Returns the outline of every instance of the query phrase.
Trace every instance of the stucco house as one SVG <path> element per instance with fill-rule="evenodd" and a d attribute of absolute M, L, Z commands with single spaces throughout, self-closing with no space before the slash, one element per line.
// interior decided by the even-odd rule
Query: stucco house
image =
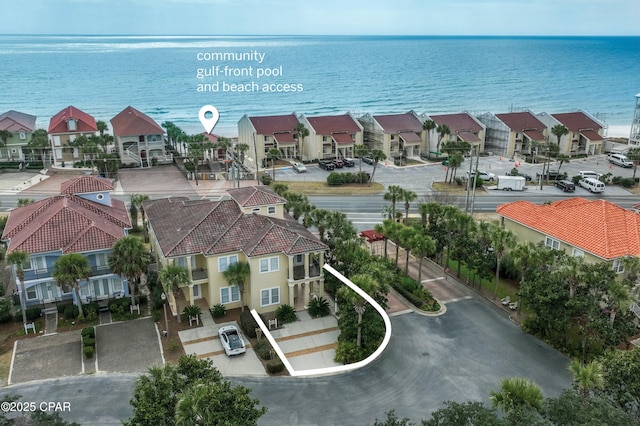
<path fill-rule="evenodd" d="M 423 121 L 412 111 L 401 114 L 377 115 L 366 114 L 358 119 L 364 129 L 364 144 L 370 149 L 380 149 L 389 159 L 400 157 L 403 152 L 406 152 L 406 157 L 418 157 L 424 150 L 426 146 L 426 133 L 423 129 Z"/>
<path fill-rule="evenodd" d="M 245 115 L 238 121 L 238 143 L 247 145 L 250 147 L 246 157 L 248 159 L 256 156 L 256 162 L 258 167 L 263 167 L 263 160 L 268 157 L 268 153 L 270 149 L 275 148 L 280 151 L 280 157 L 286 159 L 297 159 L 301 157 L 302 148 L 295 129 L 299 122 L 298 117 L 294 113 L 286 115 L 262 116 L 251 116 Z"/>
<path fill-rule="evenodd" d="M 68 106 L 59 112 L 51 118 L 48 130 L 53 156 L 53 161 L 54 165 L 60 165 L 67 163 L 84 160 L 82 148 L 73 146 L 73 142 L 80 136 L 90 137 L 98 132 L 95 118 L 73 106 Z"/>
<path fill-rule="evenodd" d="M 428 137 L 430 152 L 436 152 L 441 151 L 444 144 L 454 141 L 466 142 L 480 152 L 484 152 L 485 148 L 485 125 L 475 117 L 466 112 L 451 114 L 424 116 L 422 121 L 432 120 L 436 125 L 435 129 L 430 130 Z M 440 141 L 440 145 L 438 148 L 438 143 L 440 136 L 437 130 L 437 126 L 441 126 L 446 125 L 449 129 L 450 133 L 444 135 Z"/>
<path fill-rule="evenodd" d="M 541 121 L 530 111 L 497 114 L 485 113 L 476 117 L 486 126 L 485 139 L 485 150 L 491 152 L 495 155 L 499 155 L 511 158 L 515 155 L 528 155 L 536 153 L 536 146 L 545 144 L 547 137 L 547 126 Z"/>
<path fill-rule="evenodd" d="M 572 155 L 586 154 L 587 155 L 595 155 L 603 153 L 604 125 L 594 117 L 583 111 L 578 111 L 574 112 L 552 114 L 542 113 L 538 114 L 537 118 L 541 120 L 547 127 L 547 133 L 549 140 L 557 143 L 557 136 L 550 131 L 555 125 L 563 125 L 568 129 L 568 133 L 560 138 L 560 142 L 559 146 L 561 154 Z"/>
<path fill-rule="evenodd" d="M 0 161 L 25 161 L 25 151 L 29 150 L 28 145 L 31 140 L 32 134 L 36 126 L 36 116 L 12 110 L 0 114 L 0 130 L 7 136 L 6 140 L 0 137 Z"/>
<path fill-rule="evenodd" d="M 1 239 L 7 243 L 7 253 L 22 251 L 29 253 L 29 262 L 23 266 L 27 306 L 40 306 L 44 308 L 65 300 L 71 300 L 78 304 L 72 291 L 66 292 L 58 286 L 52 275 L 55 263 L 62 254 L 79 253 L 87 258 L 91 267 L 90 279 L 80 283 L 80 297 L 83 303 L 127 296 L 128 292 L 127 280 L 111 272 L 108 266 L 108 259 L 114 242 L 127 235 L 131 225 L 124 202 L 111 198 L 112 184 L 109 180 L 93 176 L 85 176 L 62 183 L 61 194 L 17 208 L 11 212 Z M 21 289 L 14 268 L 13 272 L 20 293 Z"/>
<path fill-rule="evenodd" d="M 608 262 L 616 273 L 624 272 L 623 258 L 630 256 L 640 256 L 640 214 L 604 200 L 590 200 L 577 197 L 540 205 L 522 200 L 500 205 L 496 211 L 501 218 L 501 225 L 515 234 L 520 241 L 538 243 L 553 249 L 565 251 L 568 255 L 583 257 L 586 262 Z"/>
<path fill-rule="evenodd" d="M 130 106 L 128 106 L 122 111 L 110 120 L 113 129 L 115 144 L 121 160 L 122 164 L 134 164 L 140 167 L 151 167 L 155 164 L 164 164 L 172 162 L 172 156 L 165 153 L 164 133 L 164 129 L 153 120 L 152 118 Z"/>
<path fill-rule="evenodd" d="M 170 263 L 183 266 L 189 271 L 191 280 L 182 290 L 187 303 L 194 304 L 196 299 L 204 299 L 210 308 L 219 303 L 230 309 L 241 307 L 241 297 L 238 287 L 229 285 L 223 274 L 229 265 L 241 261 L 248 262 L 250 266 L 250 276 L 245 289 L 244 302 L 251 309 L 255 309 L 260 313 L 274 311 L 282 304 L 288 304 L 302 311 L 314 295 L 322 295 L 324 291 L 324 280 L 321 267 L 324 263 L 324 254 L 328 247 L 284 211 L 285 200 L 267 187 L 255 186 L 228 190 L 229 197 L 218 201 L 207 200 L 190 200 L 184 197 L 176 197 L 147 201 L 143 204 L 147 216 L 152 252 L 156 257 L 159 269 Z M 169 297 L 175 316 L 175 301 L 171 293 Z"/>
<path fill-rule="evenodd" d="M 364 130 L 362 126 L 350 113 L 340 115 L 309 117 L 301 116 L 300 120 L 309 131 L 309 135 L 303 140 L 301 156 L 303 161 L 309 161 L 327 158 L 354 158 L 354 146 L 364 144 Z"/>

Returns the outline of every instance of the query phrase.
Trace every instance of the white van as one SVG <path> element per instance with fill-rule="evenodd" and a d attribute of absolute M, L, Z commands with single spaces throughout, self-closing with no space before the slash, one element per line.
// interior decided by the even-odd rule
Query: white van
<path fill-rule="evenodd" d="M 604 192 L 605 188 L 605 184 L 597 179 L 591 178 L 584 178 L 579 181 L 579 186 L 588 190 L 593 193 L 597 193 Z"/>
<path fill-rule="evenodd" d="M 629 168 L 633 167 L 633 162 L 626 157 L 626 156 L 622 154 L 612 153 L 613 154 L 609 154 L 607 158 L 610 163 L 615 164 L 622 167 Z"/>
<path fill-rule="evenodd" d="M 579 171 L 578 173 L 581 178 L 592 178 L 598 180 L 602 175 L 593 171 Z"/>

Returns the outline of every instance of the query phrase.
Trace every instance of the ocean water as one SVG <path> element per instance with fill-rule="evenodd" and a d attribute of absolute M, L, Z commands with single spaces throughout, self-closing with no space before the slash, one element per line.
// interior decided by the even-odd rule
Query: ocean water
<path fill-rule="evenodd" d="M 631 124 L 636 94 L 640 93 L 640 37 L 448 37 L 296 36 L 197 37 L 189 36 L 0 36 L 0 112 L 12 109 L 36 115 L 38 127 L 47 127 L 51 115 L 72 104 L 106 123 L 129 104 L 160 122 L 171 121 L 189 132 L 199 132 L 198 111 L 202 105 L 211 104 L 218 108 L 221 117 L 213 133 L 231 136 L 237 133 L 237 122 L 244 115 L 269 115 L 296 112 L 311 116 L 351 112 L 357 115 L 365 113 L 381 114 L 414 111 L 419 113 L 438 114 L 464 111 L 501 113 L 529 108 L 535 112 L 565 112 L 581 109 L 595 115 L 612 128 L 627 127 Z M 206 91 L 198 91 L 198 84 L 208 84 Z"/>

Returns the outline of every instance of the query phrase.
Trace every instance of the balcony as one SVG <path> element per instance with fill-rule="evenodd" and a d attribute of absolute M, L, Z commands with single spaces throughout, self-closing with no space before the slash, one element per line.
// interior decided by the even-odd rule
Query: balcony
<path fill-rule="evenodd" d="M 49 269 L 24 270 L 24 277 L 25 281 L 28 281 L 42 279 L 51 278 L 54 270 L 53 268 Z M 112 273 L 107 266 L 92 266 L 89 275 L 91 277 L 103 275 L 111 275 Z"/>
<path fill-rule="evenodd" d="M 305 276 L 304 265 L 297 265 L 299 266 L 294 266 L 293 271 L 293 280 L 301 280 L 306 278 Z M 321 269 L 318 263 L 314 261 L 309 266 L 309 278 L 313 278 L 321 276 Z"/>
<path fill-rule="evenodd" d="M 206 269 L 202 268 L 197 268 L 199 269 L 193 269 L 191 270 L 192 278 L 193 281 L 206 280 L 208 279 L 208 272 Z"/>

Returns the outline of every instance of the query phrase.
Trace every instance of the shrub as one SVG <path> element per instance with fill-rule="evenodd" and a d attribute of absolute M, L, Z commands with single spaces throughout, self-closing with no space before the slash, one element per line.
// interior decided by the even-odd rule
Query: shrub
<path fill-rule="evenodd" d="M 82 342 L 83 340 L 83 346 L 86 347 L 88 346 L 95 347 L 95 338 L 87 337 L 83 337 Z"/>
<path fill-rule="evenodd" d="M 33 321 L 41 316 L 42 312 L 41 308 L 39 307 L 31 307 L 26 309 L 26 316 L 27 320 L 32 321 Z"/>
<path fill-rule="evenodd" d="M 330 309 L 329 302 L 323 297 L 319 297 L 321 298 L 316 298 L 310 301 L 307 308 L 309 315 L 313 318 L 323 317 L 330 314 Z"/>
<path fill-rule="evenodd" d="M 348 364 L 360 361 L 365 358 L 365 350 L 362 348 L 358 348 L 355 341 L 339 341 L 336 349 L 334 361 L 344 364 Z"/>
<path fill-rule="evenodd" d="M 458 176 L 454 179 L 454 180 L 458 186 L 462 186 L 464 183 L 464 179 L 462 177 Z"/>
<path fill-rule="evenodd" d="M 260 179 L 263 185 L 270 185 L 272 181 L 272 177 L 268 174 L 266 173 L 262 175 Z"/>
<path fill-rule="evenodd" d="M 92 358 L 94 354 L 95 350 L 96 349 L 92 346 L 84 346 L 83 348 L 83 352 L 86 357 L 88 358 Z"/>
<path fill-rule="evenodd" d="M 188 321 L 190 316 L 191 317 L 199 317 L 203 313 L 202 312 L 201 308 L 195 305 L 187 305 L 183 310 L 182 314 L 182 318 Z"/>
<path fill-rule="evenodd" d="M 61 304 L 57 305 L 57 310 L 58 314 L 63 315 L 67 306 L 72 305 L 72 303 L 67 303 L 65 304 Z"/>
<path fill-rule="evenodd" d="M 64 315 L 65 319 L 70 320 L 77 318 L 79 314 L 79 307 L 73 304 L 67 304 L 69 305 L 65 305 L 64 311 Z"/>
<path fill-rule="evenodd" d="M 95 328 L 92 326 L 88 327 L 86 327 L 81 330 L 81 335 L 84 339 L 86 337 L 91 338 L 95 338 Z"/>
<path fill-rule="evenodd" d="M 84 304 L 83 307 L 83 312 L 87 315 L 92 312 L 97 313 L 99 312 L 100 307 L 98 303 L 96 302 L 90 302 L 92 303 Z"/>
<path fill-rule="evenodd" d="M 611 179 L 611 183 L 617 185 L 619 185 L 623 179 L 621 176 L 615 176 Z"/>
<path fill-rule="evenodd" d="M 226 309 L 224 305 L 220 304 L 216 304 L 210 309 L 211 315 L 212 313 L 213 318 L 220 318 L 226 315 Z"/>
<path fill-rule="evenodd" d="M 257 341 L 257 342 L 254 346 L 253 344 L 253 348 L 255 352 L 261 359 L 266 360 L 270 360 L 271 358 L 271 346 L 267 340 L 266 339 L 262 339 Z"/>
<path fill-rule="evenodd" d="M 255 338 L 257 337 L 255 329 L 259 326 L 249 311 L 245 311 L 240 313 L 240 324 L 244 333 L 251 338 Z"/>
<path fill-rule="evenodd" d="M 152 321 L 155 322 L 159 322 L 161 318 L 161 311 L 158 309 L 154 309 L 152 313 Z"/>
<path fill-rule="evenodd" d="M 137 304 L 146 304 L 148 299 L 147 295 L 145 294 L 141 294 L 135 297 Z"/>
<path fill-rule="evenodd" d="M 174 352 L 179 349 L 179 344 L 174 340 L 172 340 L 168 345 L 168 349 L 170 352 Z"/>
<path fill-rule="evenodd" d="M 619 183 L 625 188 L 629 188 L 634 186 L 635 182 L 636 181 L 632 178 L 623 178 L 621 182 Z"/>
<path fill-rule="evenodd" d="M 297 321 L 297 318 L 295 310 L 293 307 L 287 304 L 283 304 L 276 309 L 275 315 L 278 320 L 283 323 L 289 323 Z"/>
<path fill-rule="evenodd" d="M 275 374 L 280 372 L 284 370 L 284 365 L 280 359 L 274 359 L 276 360 L 271 360 L 266 363 L 266 369 L 269 374 Z"/>
<path fill-rule="evenodd" d="M 13 312 L 13 305 L 12 300 L 6 297 L 2 297 L 0 300 L 0 323 L 5 323 L 11 321 L 13 318 L 12 310 Z"/>
<path fill-rule="evenodd" d="M 327 184 L 332 186 L 341 185 L 345 182 L 341 173 L 333 172 L 331 172 L 327 177 Z"/>

